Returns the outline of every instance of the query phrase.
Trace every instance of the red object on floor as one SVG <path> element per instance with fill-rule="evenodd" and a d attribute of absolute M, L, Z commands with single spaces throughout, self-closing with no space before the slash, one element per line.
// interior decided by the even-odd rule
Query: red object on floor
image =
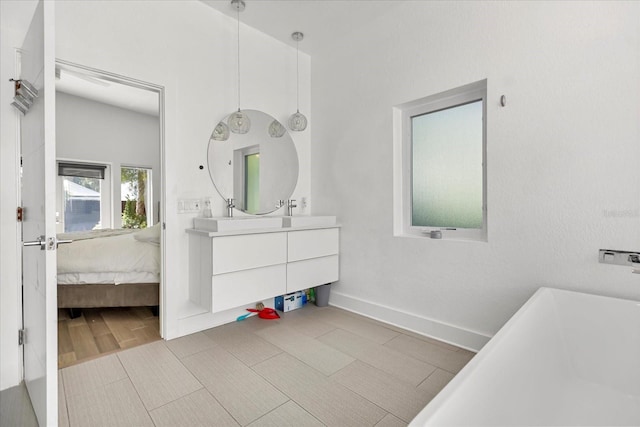
<path fill-rule="evenodd" d="M 257 312 L 259 317 L 263 319 L 277 319 L 281 317 L 278 314 L 275 309 L 270 308 L 266 307 L 261 310 L 253 309 L 247 309 L 247 311 L 252 312 Z"/>

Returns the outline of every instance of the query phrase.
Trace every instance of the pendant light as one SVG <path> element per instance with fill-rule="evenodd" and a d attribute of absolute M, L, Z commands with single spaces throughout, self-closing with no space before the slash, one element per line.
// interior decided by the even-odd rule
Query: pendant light
<path fill-rule="evenodd" d="M 293 32 L 292 35 L 292 39 L 296 41 L 296 63 L 297 67 L 296 71 L 297 81 L 297 112 L 290 116 L 289 121 L 288 120 L 289 128 L 293 131 L 302 131 L 306 129 L 307 125 L 307 119 L 299 110 L 299 52 L 298 45 L 301 40 L 303 40 L 304 36 L 302 32 Z"/>
<path fill-rule="evenodd" d="M 250 130 L 251 124 L 250 120 L 246 113 L 240 110 L 240 12 L 245 9 L 245 2 L 242 0 L 231 0 L 231 7 L 237 10 L 237 31 L 238 39 L 237 37 L 238 65 L 237 69 L 238 75 L 238 111 L 231 114 L 227 121 L 228 126 L 231 132 L 241 134 L 245 134 Z"/>
<path fill-rule="evenodd" d="M 286 130 L 285 128 L 278 120 L 274 119 L 272 123 L 270 125 L 268 130 L 269 134 L 272 138 L 279 138 L 283 136 L 285 134 Z"/>
<path fill-rule="evenodd" d="M 230 131 L 228 125 L 222 121 L 217 124 L 212 133 L 210 138 L 216 141 L 227 141 L 230 135 Z"/>

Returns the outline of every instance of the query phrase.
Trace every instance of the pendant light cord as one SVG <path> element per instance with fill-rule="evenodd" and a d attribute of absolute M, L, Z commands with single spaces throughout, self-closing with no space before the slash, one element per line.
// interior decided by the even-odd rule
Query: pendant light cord
<path fill-rule="evenodd" d="M 237 69 L 238 73 L 237 77 L 238 81 L 237 83 L 238 87 L 238 111 L 240 111 L 240 94 L 241 90 L 240 83 L 240 4 L 238 4 L 237 7 L 237 48 L 238 52 L 237 61 Z"/>
<path fill-rule="evenodd" d="M 299 40 L 296 40 L 296 60 L 297 68 L 296 72 L 297 76 L 297 111 L 299 114 Z"/>

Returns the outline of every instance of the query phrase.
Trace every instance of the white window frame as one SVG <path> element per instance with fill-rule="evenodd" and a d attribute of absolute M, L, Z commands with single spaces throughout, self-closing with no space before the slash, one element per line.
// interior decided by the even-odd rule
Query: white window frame
<path fill-rule="evenodd" d="M 101 203 L 100 207 L 101 223 L 101 228 L 113 228 L 113 218 L 112 207 L 113 199 L 111 171 L 112 167 L 111 163 L 90 161 L 66 158 L 58 158 L 56 161 L 56 170 L 57 172 L 59 163 L 72 163 L 105 166 L 104 178 L 101 184 Z M 56 207 L 56 229 L 58 233 L 62 233 L 64 229 L 64 199 L 63 176 L 56 175 L 57 182 Z"/>
<path fill-rule="evenodd" d="M 150 227 L 155 224 L 154 219 L 155 211 L 153 205 L 158 202 L 154 200 L 153 183 L 153 168 L 149 166 L 144 166 L 125 164 L 121 164 L 118 173 L 118 179 L 121 189 L 122 183 L 120 178 L 123 168 L 132 169 L 143 169 L 147 171 L 147 182 L 145 190 L 146 201 L 145 204 L 147 227 Z M 120 200 L 118 204 L 118 215 L 120 227 L 122 227 L 122 213 L 121 204 L 122 200 Z M 120 199 L 123 197 L 120 193 Z"/>
<path fill-rule="evenodd" d="M 414 237 L 431 238 L 431 231 L 440 231 L 443 240 L 458 240 L 487 241 L 487 162 L 486 156 L 487 136 L 486 132 L 487 126 L 487 79 L 413 101 L 394 106 L 393 111 L 394 134 L 393 139 L 394 165 L 394 236 L 401 237 Z M 412 226 L 412 126 L 411 119 L 414 117 L 465 104 L 482 99 L 483 110 L 482 173 L 482 211 L 483 217 L 482 228 L 477 229 L 442 227 L 424 227 Z"/>

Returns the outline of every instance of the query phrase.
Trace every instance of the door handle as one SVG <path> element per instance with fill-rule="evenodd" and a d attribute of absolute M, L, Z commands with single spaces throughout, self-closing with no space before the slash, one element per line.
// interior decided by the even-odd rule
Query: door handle
<path fill-rule="evenodd" d="M 54 237 L 48 238 L 50 239 L 45 239 L 45 236 L 39 236 L 38 240 L 25 242 L 22 244 L 25 246 L 40 246 L 41 251 L 46 249 L 51 250 L 58 247 L 58 245 L 72 243 L 74 240 L 58 240 Z"/>
<path fill-rule="evenodd" d="M 73 242 L 73 240 L 56 240 L 56 247 L 57 247 L 61 244 L 68 244 Z"/>
<path fill-rule="evenodd" d="M 40 246 L 41 251 L 46 249 L 46 243 L 45 236 L 43 235 L 38 237 L 38 240 L 25 242 L 24 241 L 23 246 Z"/>

